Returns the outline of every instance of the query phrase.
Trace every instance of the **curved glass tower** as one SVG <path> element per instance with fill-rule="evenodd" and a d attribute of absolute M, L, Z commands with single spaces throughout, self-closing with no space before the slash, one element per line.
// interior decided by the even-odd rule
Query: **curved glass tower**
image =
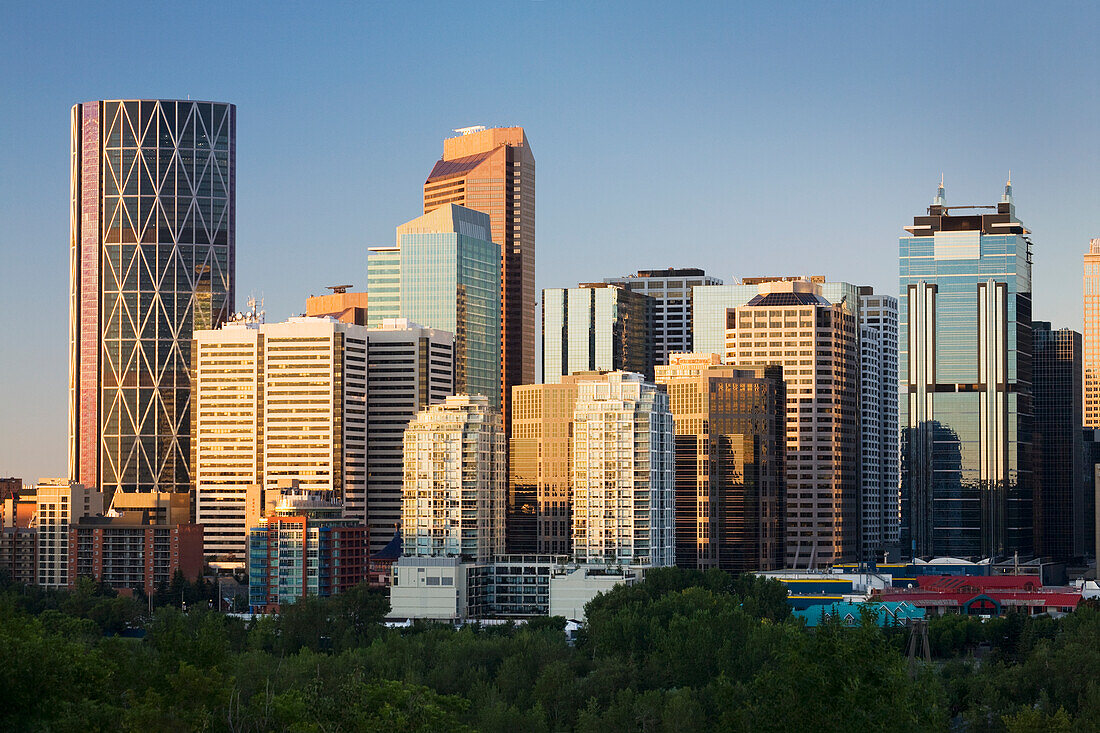
<path fill-rule="evenodd" d="M 112 100 L 83 103 L 72 107 L 71 175 L 70 386 L 69 451 L 70 477 L 106 491 L 188 491 L 190 482 L 190 355 L 193 330 L 218 327 L 232 312 L 234 301 L 235 237 L 235 105 L 187 100 Z"/>

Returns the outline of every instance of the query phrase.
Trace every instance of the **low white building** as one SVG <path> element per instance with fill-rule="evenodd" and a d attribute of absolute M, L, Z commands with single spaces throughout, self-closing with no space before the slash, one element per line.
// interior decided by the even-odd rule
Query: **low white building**
<path fill-rule="evenodd" d="M 616 568 L 570 563 L 564 556 L 498 556 L 490 562 L 463 562 L 456 558 L 432 557 L 402 557 L 393 566 L 390 619 L 421 619 L 458 622 L 468 620 L 517 619 L 544 616 L 562 616 L 573 621 L 584 621 L 584 606 L 599 594 L 622 584 L 629 585 L 642 580 L 642 568 Z"/>

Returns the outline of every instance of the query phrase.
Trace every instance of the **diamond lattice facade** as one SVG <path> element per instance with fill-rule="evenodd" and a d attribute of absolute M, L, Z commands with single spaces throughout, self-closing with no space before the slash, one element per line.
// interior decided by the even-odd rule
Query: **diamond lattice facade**
<path fill-rule="evenodd" d="M 72 108 L 69 461 L 71 478 L 106 491 L 187 491 L 190 484 L 190 349 L 193 330 L 215 328 L 225 321 L 234 306 L 235 196 L 235 105 L 209 102 L 165 100 L 118 100 L 83 103 Z"/>

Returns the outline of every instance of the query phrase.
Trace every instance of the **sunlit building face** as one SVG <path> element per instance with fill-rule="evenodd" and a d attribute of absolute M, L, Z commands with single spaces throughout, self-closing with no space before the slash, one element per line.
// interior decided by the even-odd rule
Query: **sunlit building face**
<path fill-rule="evenodd" d="M 209 102 L 169 100 L 116 100 L 83 103 L 72 108 L 71 183 L 70 473 L 73 478 L 108 491 L 186 491 L 190 482 L 190 347 L 193 330 L 216 327 L 227 319 L 234 306 L 235 192 L 235 105 Z"/>

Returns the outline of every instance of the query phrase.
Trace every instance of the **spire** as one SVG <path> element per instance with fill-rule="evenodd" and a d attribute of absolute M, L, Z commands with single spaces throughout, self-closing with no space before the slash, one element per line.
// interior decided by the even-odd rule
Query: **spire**
<path fill-rule="evenodd" d="M 943 175 L 941 172 L 941 178 L 937 192 L 937 193 L 932 203 L 933 206 L 945 206 L 946 204 L 944 185 Z"/>
<path fill-rule="evenodd" d="M 1005 189 L 1004 193 L 1002 197 L 1002 203 L 1012 203 L 1011 176 L 1011 171 L 1009 171 L 1008 178 L 1006 182 Z"/>

